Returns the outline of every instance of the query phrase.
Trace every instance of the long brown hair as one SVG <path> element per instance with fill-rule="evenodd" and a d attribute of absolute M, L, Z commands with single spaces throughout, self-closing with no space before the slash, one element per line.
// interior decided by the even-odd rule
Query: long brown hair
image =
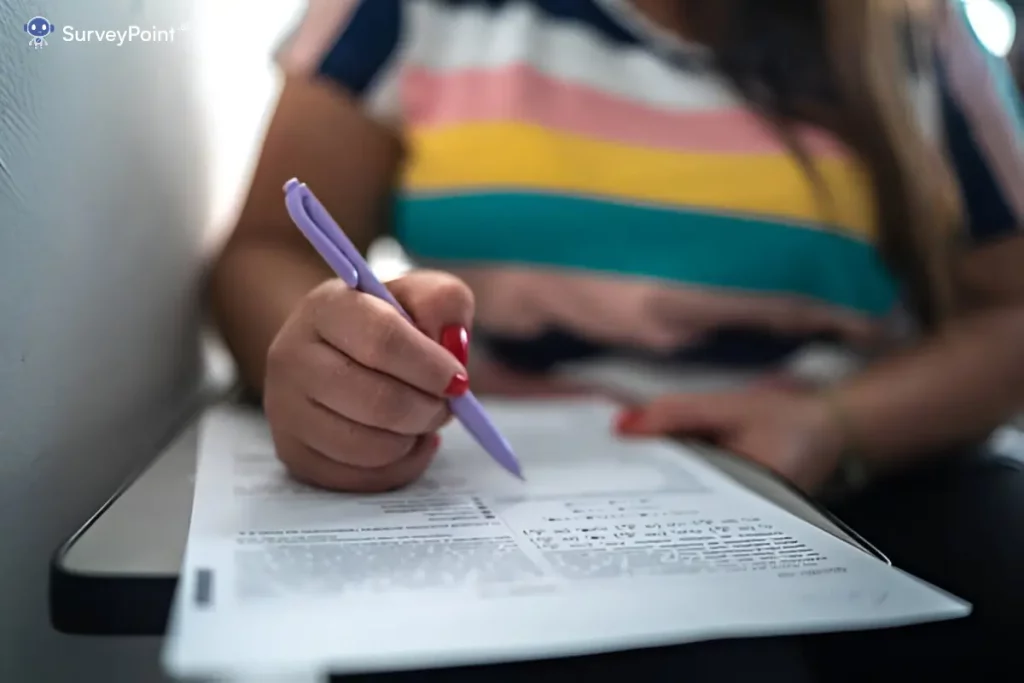
<path fill-rule="evenodd" d="M 938 21 L 945 20 L 943 0 L 694 0 L 686 3 L 687 21 L 711 49 L 716 63 L 747 100 L 778 129 L 813 177 L 813 165 L 792 132 L 795 123 L 809 123 L 829 129 L 856 153 L 869 175 L 875 192 L 879 250 L 905 288 L 914 312 L 925 327 L 934 329 L 955 313 L 957 303 L 952 274 L 952 258 L 963 215 L 952 173 L 938 147 L 927 136 L 911 100 L 910 83 L 929 76 L 933 57 L 930 41 Z"/>

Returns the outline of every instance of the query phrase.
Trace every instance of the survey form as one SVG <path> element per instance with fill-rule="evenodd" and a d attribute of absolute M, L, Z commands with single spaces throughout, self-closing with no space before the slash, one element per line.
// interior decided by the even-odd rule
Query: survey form
<path fill-rule="evenodd" d="M 567 656 L 719 638 L 881 627 L 964 616 L 970 606 L 886 564 L 812 512 L 794 513 L 797 508 L 725 472 L 698 450 L 666 441 L 621 441 L 610 432 L 615 406 L 595 400 L 487 401 L 492 420 L 514 445 L 529 476 L 525 483 L 514 479 L 476 451 L 480 447 L 455 425 L 445 429 L 440 454 L 421 480 L 401 491 L 370 496 L 332 493 L 309 488 L 289 478 L 275 456 L 268 428 L 259 412 L 233 406 L 215 409 L 202 425 L 193 516 L 165 654 L 165 665 L 175 675 L 218 676 L 245 672 L 367 672 Z"/>

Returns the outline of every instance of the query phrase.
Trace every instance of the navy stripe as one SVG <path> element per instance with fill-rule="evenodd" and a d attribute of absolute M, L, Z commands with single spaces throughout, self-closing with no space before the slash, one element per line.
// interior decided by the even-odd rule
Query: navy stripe
<path fill-rule="evenodd" d="M 335 80 L 353 94 L 359 96 L 366 92 L 384 65 L 398 46 L 401 34 L 403 0 L 363 0 L 352 15 L 342 34 L 322 60 L 318 72 Z"/>
<path fill-rule="evenodd" d="M 969 124 L 960 108 L 951 96 L 946 87 L 941 87 L 941 95 L 947 148 L 962 191 L 969 235 L 976 242 L 1004 236 L 1016 230 L 1016 218 L 990 168 L 977 145 Z M 939 68 L 940 82 L 945 81 Z"/>
<path fill-rule="evenodd" d="M 627 356 L 663 363 L 668 360 L 682 364 L 715 365 L 755 369 L 776 365 L 809 343 L 840 344 L 841 340 L 832 335 L 808 336 L 783 336 L 760 330 L 740 329 L 720 329 L 707 334 L 694 346 L 681 349 L 669 355 L 650 353 L 638 348 L 612 347 L 596 344 L 568 331 L 552 329 L 532 339 L 508 338 L 491 334 L 484 329 L 476 329 L 473 333 L 474 342 L 486 348 L 489 356 L 514 370 L 533 373 L 546 372 L 564 363 L 581 361 L 603 357 Z"/>

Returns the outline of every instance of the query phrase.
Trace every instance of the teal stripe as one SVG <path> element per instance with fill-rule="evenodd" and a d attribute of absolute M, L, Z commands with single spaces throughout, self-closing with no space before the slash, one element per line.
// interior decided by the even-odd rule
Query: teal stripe
<path fill-rule="evenodd" d="M 442 197 L 404 197 L 396 206 L 396 234 L 412 257 L 461 262 L 498 262 L 567 267 L 636 275 L 712 287 L 732 288 L 763 293 L 786 293 L 812 298 L 874 316 L 888 314 L 896 301 L 893 283 L 870 245 L 837 234 L 775 222 L 541 194 L 495 193 Z"/>

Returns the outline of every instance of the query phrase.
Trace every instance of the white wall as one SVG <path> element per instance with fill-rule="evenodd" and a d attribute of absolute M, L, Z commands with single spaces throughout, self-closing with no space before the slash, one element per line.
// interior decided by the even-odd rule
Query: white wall
<path fill-rule="evenodd" d="M 279 82 L 270 53 L 304 6 L 303 0 L 0 0 L 4 28 L 0 42 L 0 681 L 7 683 L 95 680 L 139 683 L 160 680 L 157 639 L 83 638 L 57 635 L 49 628 L 46 591 L 51 552 L 148 456 L 150 442 L 189 404 L 202 374 L 197 346 L 196 277 L 203 257 L 234 219 Z M 113 45 L 64 43 L 62 28 L 121 29 L 132 24 L 178 29 L 174 43 Z M 19 26 L 41 12 L 59 31 L 41 51 L 31 50 Z M 395 275 L 407 266 L 394 244 L 378 247 L 375 261 L 384 275 Z"/>
<path fill-rule="evenodd" d="M 278 73 L 272 62 L 272 53 L 300 16 L 305 6 L 304 0 L 212 0 L 198 4 L 194 24 L 195 55 L 202 67 L 197 84 L 204 107 L 204 118 L 210 137 L 208 163 L 210 189 L 208 243 L 215 244 L 233 223 L 245 191 L 261 138 L 280 85 Z"/>
<path fill-rule="evenodd" d="M 172 43 L 112 45 L 63 43 L 59 35 L 40 51 L 31 50 L 19 25 L 41 11 L 58 27 L 120 28 L 130 24 L 175 26 L 192 21 L 197 0 L 0 0 L 3 31 L 0 40 L 0 680 L 13 683 L 93 680 L 138 682 L 157 679 L 156 642 L 74 638 L 56 635 L 49 629 L 46 605 L 47 567 L 52 552 L 139 462 L 144 446 L 185 404 L 198 379 L 194 288 L 201 232 L 210 212 L 204 195 L 207 179 L 195 54 L 185 34 Z"/>
<path fill-rule="evenodd" d="M 196 50 L 202 69 L 199 82 L 207 127 L 211 139 L 207 167 L 210 171 L 208 226 L 205 236 L 206 247 L 215 247 L 233 224 L 242 201 L 257 154 L 258 148 L 280 86 L 280 76 L 272 60 L 272 53 L 299 19 L 306 3 L 302 0 L 213 0 L 200 4 L 196 12 Z M 411 266 L 399 244 L 387 237 L 374 245 L 369 255 L 370 263 L 382 278 L 391 279 L 404 273 Z M 224 26 L 231 27 L 230 38 L 225 37 Z"/>

